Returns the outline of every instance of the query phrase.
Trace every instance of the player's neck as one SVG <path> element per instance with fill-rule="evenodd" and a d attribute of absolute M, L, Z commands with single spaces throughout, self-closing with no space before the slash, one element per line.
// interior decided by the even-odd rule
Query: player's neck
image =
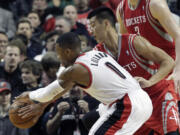
<path fill-rule="evenodd" d="M 115 58 L 117 57 L 118 53 L 117 49 L 118 51 L 118 34 L 117 33 L 113 28 L 110 32 L 109 30 L 107 37 L 105 41 L 104 40 L 105 45 L 107 48 L 112 54 Z"/>
<path fill-rule="evenodd" d="M 128 0 L 129 7 L 132 9 L 136 9 L 139 4 L 141 0 Z"/>

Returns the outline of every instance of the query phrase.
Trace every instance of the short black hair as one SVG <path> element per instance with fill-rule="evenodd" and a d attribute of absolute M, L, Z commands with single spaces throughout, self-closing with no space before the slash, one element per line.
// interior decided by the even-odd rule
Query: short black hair
<path fill-rule="evenodd" d="M 59 35 L 61 34 L 57 31 L 52 31 L 48 33 L 47 34 L 44 39 L 47 43 L 47 40 L 55 35 Z"/>
<path fill-rule="evenodd" d="M 115 27 L 116 22 L 116 18 L 112 10 L 111 9 L 104 6 L 100 6 L 102 7 L 99 7 L 93 10 L 89 13 L 87 18 L 89 19 L 95 16 L 97 16 L 95 17 L 99 20 L 103 20 L 106 19 L 110 21 L 111 25 Z"/>
<path fill-rule="evenodd" d="M 45 72 L 49 71 L 51 68 L 59 68 L 60 66 L 60 60 L 58 58 L 56 53 L 54 52 L 47 52 L 43 57 L 41 61 L 41 63 Z"/>
<path fill-rule="evenodd" d="M 76 50 L 77 48 L 81 48 L 81 41 L 78 35 L 78 34 L 72 32 L 68 32 L 64 34 L 63 34 L 58 38 L 57 43 L 58 44 L 60 48 L 67 49 L 68 48 L 69 49 Z"/>

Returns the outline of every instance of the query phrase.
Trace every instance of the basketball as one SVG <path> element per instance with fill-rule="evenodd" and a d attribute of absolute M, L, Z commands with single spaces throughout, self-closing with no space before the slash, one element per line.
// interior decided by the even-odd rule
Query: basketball
<path fill-rule="evenodd" d="M 23 119 L 19 116 L 18 115 L 18 110 L 23 107 L 29 104 L 29 103 L 22 102 L 18 101 L 15 101 L 11 106 L 9 110 L 9 118 L 13 125 L 17 127 L 18 128 L 24 129 L 32 127 L 36 122 L 34 122 L 35 117 L 33 116 L 27 118 L 23 118 Z"/>

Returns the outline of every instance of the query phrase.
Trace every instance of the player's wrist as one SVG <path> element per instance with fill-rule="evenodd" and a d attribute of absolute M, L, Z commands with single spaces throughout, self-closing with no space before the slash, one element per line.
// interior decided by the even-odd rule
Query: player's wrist
<path fill-rule="evenodd" d="M 47 86 L 43 88 L 40 88 L 36 90 L 29 93 L 29 98 L 32 100 L 37 101 L 42 103 L 51 102 L 55 96 L 56 96 L 60 93 L 64 91 L 64 90 L 59 83 L 59 81 L 57 80 L 53 82 Z"/>

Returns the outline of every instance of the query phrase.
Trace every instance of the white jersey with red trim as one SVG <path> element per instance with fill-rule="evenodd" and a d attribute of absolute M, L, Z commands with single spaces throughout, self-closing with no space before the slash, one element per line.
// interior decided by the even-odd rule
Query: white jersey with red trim
<path fill-rule="evenodd" d="M 110 56 L 107 54 L 103 52 L 93 50 L 86 53 L 85 53 L 79 57 L 77 59 L 75 63 L 81 64 L 83 66 L 88 69 L 91 79 L 90 77 L 90 82 L 89 87 L 86 88 L 86 92 L 88 93 L 95 98 L 105 104 L 109 104 L 119 99 L 123 98 L 125 94 L 128 94 L 132 92 L 136 92 L 140 90 L 142 90 L 138 82 L 122 67 Z"/>

